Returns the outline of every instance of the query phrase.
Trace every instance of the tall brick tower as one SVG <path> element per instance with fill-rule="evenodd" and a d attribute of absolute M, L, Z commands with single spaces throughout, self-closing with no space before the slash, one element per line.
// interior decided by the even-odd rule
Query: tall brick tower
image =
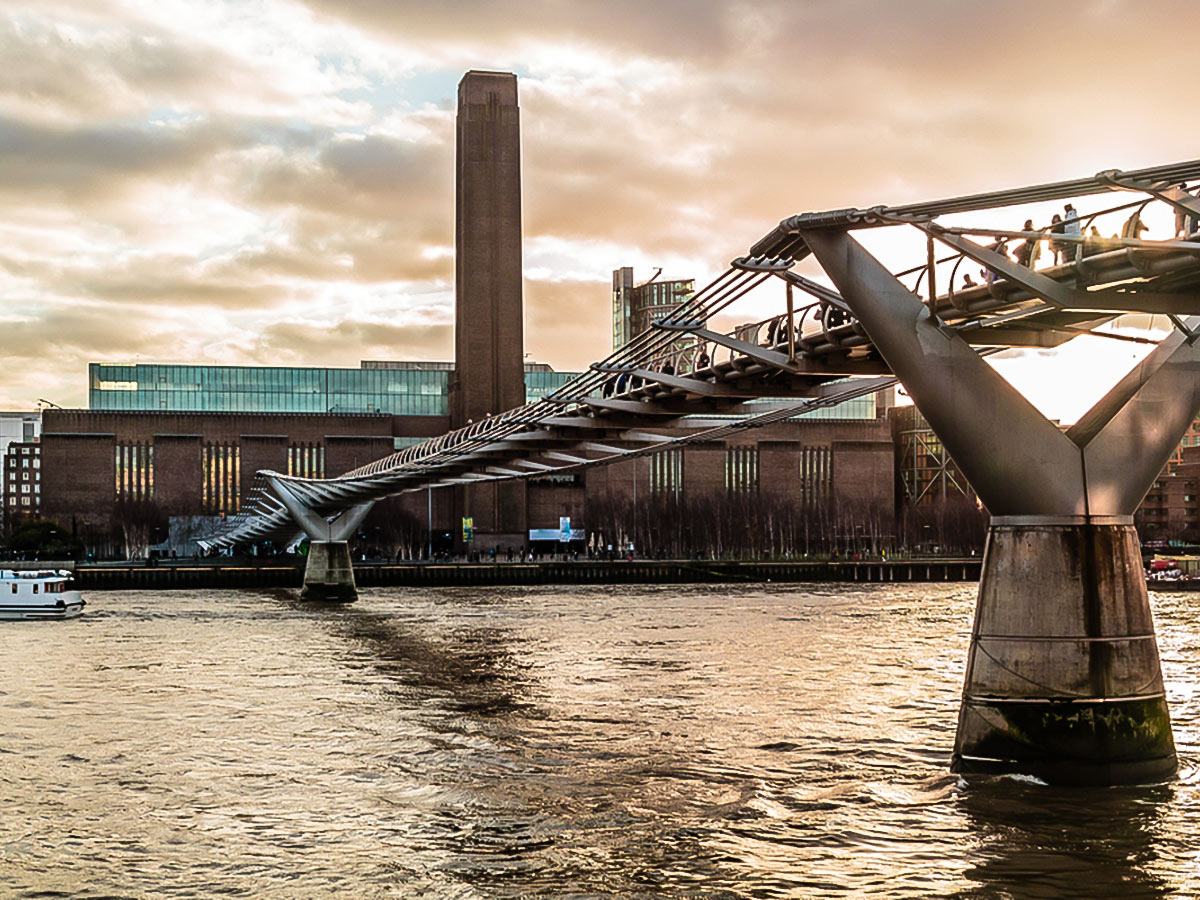
<path fill-rule="evenodd" d="M 455 371 L 450 390 L 451 424 L 456 428 L 525 404 L 523 329 L 519 112 L 516 76 L 510 73 L 468 71 L 458 88 L 456 166 L 456 283 Z M 462 515 L 473 517 L 479 537 L 478 549 L 487 549 L 490 543 L 523 544 L 527 538 L 525 490 L 523 482 L 496 485 L 481 485 L 460 489 L 457 505 Z"/>

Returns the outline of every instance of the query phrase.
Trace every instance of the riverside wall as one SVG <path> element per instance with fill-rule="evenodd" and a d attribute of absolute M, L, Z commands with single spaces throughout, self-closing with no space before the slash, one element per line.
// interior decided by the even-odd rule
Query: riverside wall
<path fill-rule="evenodd" d="M 484 586 L 561 584 L 624 584 L 797 582 L 893 582 L 978 581 L 982 560 L 977 557 L 872 561 L 553 561 L 529 563 L 361 563 L 354 566 L 355 581 L 359 588 L 397 586 Z M 99 565 L 80 564 L 75 567 L 75 579 L 82 590 L 300 588 L 303 581 L 304 564 L 227 564 Z"/>

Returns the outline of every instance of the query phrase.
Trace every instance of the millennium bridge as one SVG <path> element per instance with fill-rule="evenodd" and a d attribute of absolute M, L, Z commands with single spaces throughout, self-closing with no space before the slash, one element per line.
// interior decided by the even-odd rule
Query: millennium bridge
<path fill-rule="evenodd" d="M 251 501 L 207 547 L 308 535 L 311 544 L 304 590 L 312 597 L 354 596 L 347 542 L 374 502 L 402 492 L 563 473 L 718 438 L 902 383 L 992 515 L 952 766 L 962 773 L 1023 771 L 1048 780 L 1106 784 L 1169 778 L 1177 764 L 1133 514 L 1200 408 L 1200 201 L 1187 187 L 1200 179 L 1200 160 L 923 203 L 830 210 L 789 216 L 686 303 L 554 393 L 333 478 L 313 479 L 261 471 Z M 1157 346 L 1068 430 L 1049 422 L 982 358 L 1006 348 L 1054 348 L 1085 334 Z M 713 318 L 750 296 L 775 303 L 774 315 L 725 335 L 707 327 Z M 877 228 L 901 234 L 895 245 L 919 248 L 909 267 L 893 272 L 864 246 Z M 1158 341 L 1100 328 L 1127 314 L 1160 315 L 1171 330 Z M 1079 201 L 1081 208 L 1059 231 L 1043 220 L 1048 202 Z M 1144 240 L 1139 222 L 1146 216 L 1177 222 L 1172 239 Z M 689 416 L 717 413 L 736 417 L 714 428 L 688 427 Z M 1004 242 L 1022 242 L 1018 262 L 1003 251 Z M 1024 229 L 996 229 L 1005 222 L 1026 221 Z M 1120 222 L 1122 237 L 1099 236 Z M 963 282 L 976 270 L 982 283 Z"/>

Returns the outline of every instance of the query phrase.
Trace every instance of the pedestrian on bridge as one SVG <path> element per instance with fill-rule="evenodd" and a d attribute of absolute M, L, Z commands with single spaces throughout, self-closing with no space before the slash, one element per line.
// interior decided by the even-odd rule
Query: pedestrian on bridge
<path fill-rule="evenodd" d="M 1077 212 L 1072 204 L 1068 203 L 1064 206 L 1063 233 L 1068 237 L 1079 238 L 1083 236 Z M 1073 262 L 1078 260 L 1082 244 L 1071 242 L 1070 247 L 1063 262 Z"/>
<path fill-rule="evenodd" d="M 1058 265 L 1066 260 L 1068 250 L 1072 247 L 1069 243 L 1061 240 L 1057 240 L 1052 237 L 1050 241 L 1050 247 L 1054 257 L 1054 264 Z M 1059 235 L 1065 234 L 1065 229 L 1062 217 L 1055 213 L 1052 217 L 1050 231 L 1052 235 L 1058 234 Z"/>
<path fill-rule="evenodd" d="M 1027 237 L 1018 247 L 1016 253 L 1016 260 L 1019 265 L 1032 269 L 1037 257 L 1036 251 L 1040 242 L 1040 238 Z M 1027 219 L 1022 230 L 1027 233 L 1035 231 L 1032 219 Z"/>

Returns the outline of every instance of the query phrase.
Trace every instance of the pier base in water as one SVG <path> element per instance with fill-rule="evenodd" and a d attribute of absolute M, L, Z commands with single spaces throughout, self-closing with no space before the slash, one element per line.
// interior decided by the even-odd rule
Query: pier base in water
<path fill-rule="evenodd" d="M 331 602 L 350 602 L 357 599 L 357 595 L 348 542 L 344 541 L 312 541 L 309 546 L 301 598 L 305 600 Z"/>
<path fill-rule="evenodd" d="M 1138 541 L 1129 516 L 1077 517 L 995 517 L 989 530 L 952 765 L 960 773 L 1024 773 L 1051 783 L 1106 785 L 1155 781 L 1170 777 L 1178 768 Z"/>

